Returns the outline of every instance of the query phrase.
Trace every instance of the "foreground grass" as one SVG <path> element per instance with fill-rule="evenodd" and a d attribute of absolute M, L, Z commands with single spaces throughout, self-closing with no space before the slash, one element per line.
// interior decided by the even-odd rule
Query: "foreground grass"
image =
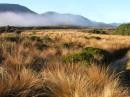
<path fill-rule="evenodd" d="M 0 83 L 1 86 L 0 91 L 0 96 L 3 97 L 129 97 L 128 94 L 127 88 L 122 87 L 119 80 L 118 75 L 113 72 L 110 73 L 109 69 L 101 67 L 94 65 L 92 65 L 88 67 L 84 67 L 83 65 L 79 64 L 62 64 L 58 65 L 49 65 L 42 69 L 41 72 L 37 73 L 29 69 L 25 68 L 21 68 L 21 70 L 11 72 L 11 74 L 8 70 L 8 66 L 7 68 L 1 67 L 0 76 L 1 76 Z"/>
<path fill-rule="evenodd" d="M 125 59 L 129 59 L 129 54 L 127 54 L 130 44 L 129 37 L 116 36 L 106 35 L 102 35 L 83 33 L 80 32 L 74 33 L 78 30 L 72 30 L 68 30 L 66 31 L 71 31 L 65 34 L 66 30 L 57 30 L 51 31 L 53 30 L 45 30 L 42 32 L 37 32 L 34 34 L 33 32 L 23 33 L 21 35 L 13 34 L 2 34 L 0 37 L 0 97 L 129 97 L 128 92 L 129 94 L 129 86 L 124 85 L 125 78 L 124 73 L 127 68 L 128 63 Z M 65 62 L 65 58 L 69 59 L 69 62 Z M 119 41 L 120 39 L 124 39 L 123 41 Z M 77 60 L 74 62 L 74 58 Z M 129 83 L 128 79 L 126 83 Z M 99 61 L 97 62 L 93 60 Z"/>

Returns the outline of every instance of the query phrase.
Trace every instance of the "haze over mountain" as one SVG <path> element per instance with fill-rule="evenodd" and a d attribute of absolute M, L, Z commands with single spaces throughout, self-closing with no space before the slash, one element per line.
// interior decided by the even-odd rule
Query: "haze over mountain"
<path fill-rule="evenodd" d="M 73 26 L 88 27 L 105 28 L 112 28 L 118 26 L 114 24 L 107 24 L 93 21 L 88 19 L 84 17 L 79 15 L 69 14 L 62 14 L 54 12 L 48 12 L 41 14 L 39 14 L 33 11 L 26 7 L 20 5 L 14 4 L 0 4 L 0 26 L 5 26 L 9 25 L 14 26 Z"/>

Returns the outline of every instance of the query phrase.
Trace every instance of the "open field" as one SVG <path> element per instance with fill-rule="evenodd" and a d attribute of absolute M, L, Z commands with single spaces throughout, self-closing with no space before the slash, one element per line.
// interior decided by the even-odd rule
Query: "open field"
<path fill-rule="evenodd" d="M 113 35 L 103 34 L 98 34 L 88 33 L 87 30 L 81 29 L 41 29 L 39 30 L 25 30 L 21 33 L 1 33 L 0 36 L 0 93 L 0 97 L 130 97 L 129 92 L 130 94 L 130 36 Z"/>
<path fill-rule="evenodd" d="M 24 36 L 28 35 L 30 36 L 34 36 L 43 37 L 48 36 L 55 41 L 59 40 L 58 41 L 57 43 L 62 44 L 66 42 L 67 43 L 75 43 L 75 46 L 77 42 L 77 45 L 81 45 L 83 47 L 94 47 L 101 48 L 109 50 L 118 48 L 122 47 L 126 47 L 130 45 L 130 38 L 129 36 L 113 35 L 97 34 L 90 33 L 86 33 L 83 31 L 79 29 L 78 30 L 74 29 L 68 29 L 70 30 L 66 29 L 67 30 L 62 29 L 58 30 L 57 29 L 53 29 L 51 30 L 47 30 L 32 32 L 34 31 L 30 32 L 26 32 L 26 31 L 21 34 Z"/>

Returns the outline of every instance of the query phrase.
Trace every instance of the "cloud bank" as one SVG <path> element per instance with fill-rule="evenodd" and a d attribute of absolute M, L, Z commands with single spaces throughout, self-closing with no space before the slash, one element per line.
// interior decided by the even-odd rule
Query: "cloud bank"
<path fill-rule="evenodd" d="M 23 13 L 19 14 L 21 13 L 6 12 L 5 12 L 4 13 L 0 13 L 0 26 L 8 26 L 6 25 L 15 26 L 51 26 L 63 24 L 64 25 L 70 25 L 74 24 L 72 25 L 76 24 L 75 25 L 80 23 L 81 22 L 77 22 L 76 19 L 73 19 L 68 16 L 67 15 L 63 17 L 64 16 L 58 16 L 54 15 L 53 17 L 50 16 L 46 16 L 42 15 L 44 16 L 37 14 Z"/>
<path fill-rule="evenodd" d="M 4 13 L 0 13 L 0 26 L 8 26 L 6 25 L 15 26 L 20 26 L 24 27 L 37 26 L 57 26 L 62 25 L 71 26 L 75 26 L 90 27 L 111 27 L 111 25 L 108 25 L 104 23 L 100 23 L 92 21 L 88 19 L 78 15 L 66 14 L 50 13 L 45 13 L 41 15 L 41 14 L 26 13 L 22 13 L 6 12 L 2 12 Z"/>
<path fill-rule="evenodd" d="M 37 14 L 23 13 L 20 14 L 19 12 L 18 14 L 11 12 L 3 12 L 5 13 L 0 13 L 0 26 L 8 26 L 6 25 L 15 26 L 43 26 L 50 25 L 51 24 L 48 19 L 41 16 Z"/>

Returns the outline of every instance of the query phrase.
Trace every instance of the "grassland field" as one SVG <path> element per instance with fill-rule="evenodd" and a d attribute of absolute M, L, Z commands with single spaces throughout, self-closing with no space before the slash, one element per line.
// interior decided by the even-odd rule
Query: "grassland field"
<path fill-rule="evenodd" d="M 90 29 L 35 29 L 31 30 L 24 30 L 19 33 L 14 32 L 8 33 L 10 32 L 1 33 L 0 36 L 0 97 L 130 97 L 130 36 L 114 35 L 111 34 L 113 30 L 111 29 L 102 29 L 107 33 L 98 34 L 94 33 L 90 33 Z"/>

